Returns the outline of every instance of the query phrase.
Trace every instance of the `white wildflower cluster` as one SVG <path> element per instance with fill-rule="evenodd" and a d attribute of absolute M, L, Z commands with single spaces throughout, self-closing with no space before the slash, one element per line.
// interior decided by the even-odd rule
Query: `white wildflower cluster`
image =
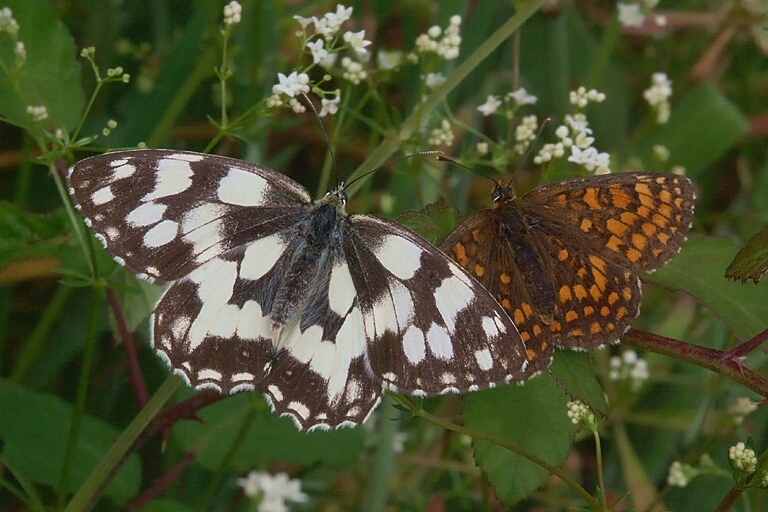
<path fill-rule="evenodd" d="M 656 123 L 663 124 L 667 123 L 670 115 L 670 104 L 669 99 L 672 93 L 672 84 L 666 74 L 661 72 L 652 74 L 652 86 L 643 92 L 643 96 L 649 104 L 656 112 Z"/>
<path fill-rule="evenodd" d="M 446 81 L 446 77 L 441 73 L 427 73 L 425 80 L 425 84 L 428 88 L 433 89 L 437 88 L 441 85 Z"/>
<path fill-rule="evenodd" d="M 460 28 L 462 21 L 461 15 L 452 15 L 448 27 L 444 30 L 440 27 L 436 25 L 429 28 L 427 33 L 419 35 L 416 40 L 416 52 L 424 54 L 429 53 L 434 53 L 446 60 L 456 59 L 459 55 L 459 47 L 461 43 Z"/>
<path fill-rule="evenodd" d="M 522 118 L 521 122 L 515 129 L 515 138 L 516 142 L 514 151 L 519 154 L 524 154 L 532 141 L 536 139 L 539 123 L 536 115 L 530 115 Z"/>
<path fill-rule="evenodd" d="M 120 66 L 115 68 L 111 68 L 107 70 L 107 78 L 112 79 L 117 79 L 122 81 L 127 84 L 130 80 L 130 75 L 124 72 L 124 69 Z"/>
<path fill-rule="evenodd" d="M 365 31 L 340 33 L 342 24 L 351 18 L 353 8 L 339 4 L 334 12 L 325 13 L 321 18 L 313 16 L 308 18 L 299 16 L 293 16 L 302 29 L 296 34 L 304 39 L 304 46 L 312 57 L 312 64 L 302 70 L 293 72 L 289 75 L 278 74 L 279 83 L 273 86 L 272 95 L 267 100 L 267 107 L 275 108 L 287 105 L 296 112 L 302 112 L 306 108 L 297 100 L 297 95 L 313 91 L 320 96 L 322 107 L 319 113 L 320 117 L 337 113 L 340 102 L 340 90 L 329 91 L 323 90 L 320 86 L 331 79 L 331 75 L 327 74 L 318 83 L 312 84 L 306 71 L 317 65 L 329 71 L 335 66 L 341 52 L 348 49 L 352 50 L 355 57 L 359 59 L 366 59 L 369 55 L 366 47 L 372 43 L 365 39 Z M 346 56 L 340 60 L 340 77 L 356 85 L 367 79 L 368 75 L 361 62 Z"/>
<path fill-rule="evenodd" d="M 507 118 L 511 119 L 517 108 L 524 105 L 533 104 L 537 103 L 537 97 L 530 94 L 523 88 L 517 90 L 509 93 L 502 99 L 498 96 L 492 95 L 488 95 L 485 103 L 476 108 L 486 117 L 497 112 L 498 108 L 505 102 L 508 108 L 505 114 Z M 510 104 L 514 101 L 514 105 Z"/>
<path fill-rule="evenodd" d="M 450 146 L 454 140 L 454 136 L 450 122 L 446 119 L 442 119 L 440 127 L 439 127 L 432 130 L 429 137 L 428 142 L 431 146 Z"/>
<path fill-rule="evenodd" d="M 110 135 L 112 130 L 113 130 L 117 127 L 117 123 L 115 120 L 111 119 L 107 121 L 107 126 L 102 130 L 102 134 L 105 136 L 109 136 Z"/>
<path fill-rule="evenodd" d="M 9 36 L 14 45 L 15 64 L 17 68 L 21 66 L 26 59 L 27 55 L 25 44 L 22 41 L 18 40 L 19 26 L 18 22 L 14 19 L 12 9 L 5 7 L 0 10 L 0 32 L 6 32 Z"/>
<path fill-rule="evenodd" d="M 13 17 L 13 13 L 11 9 L 7 7 L 3 7 L 5 8 L 0 9 L 0 32 L 6 32 L 10 35 L 13 40 L 16 40 L 20 28 L 17 22 Z"/>
<path fill-rule="evenodd" d="M 668 161 L 670 156 L 670 150 L 663 145 L 654 145 L 652 149 L 654 157 L 660 162 L 664 163 Z"/>
<path fill-rule="evenodd" d="M 540 165 L 558 158 L 563 158 L 570 149 L 570 155 L 567 160 L 582 166 L 588 171 L 597 174 L 605 174 L 610 173 L 610 154 L 598 152 L 593 146 L 594 139 L 586 117 L 582 112 L 565 116 L 564 124 L 556 128 L 555 133 L 560 140 L 556 143 L 546 143 L 534 158 L 534 163 Z M 604 95 L 596 91 L 587 91 L 580 87 L 578 90 L 570 93 L 571 103 L 579 107 L 591 101 L 603 101 Z"/>
<path fill-rule="evenodd" d="M 257 511 L 262 512 L 288 512 L 286 501 L 304 503 L 309 498 L 301 490 L 301 481 L 297 479 L 290 479 L 286 473 L 280 473 L 274 476 L 267 473 L 253 471 L 245 478 L 239 478 L 236 483 L 244 489 L 245 495 L 259 500 Z"/>
<path fill-rule="evenodd" d="M 591 431 L 595 431 L 597 425 L 595 416 L 588 406 L 579 400 L 576 400 L 567 402 L 567 409 L 568 407 L 567 415 L 573 424 L 581 424 Z"/>
<path fill-rule="evenodd" d="M 48 118 L 48 112 L 46 107 L 42 105 L 38 106 L 30 106 L 32 105 L 26 107 L 26 112 L 31 118 L 32 122 L 39 122 L 43 121 Z"/>
<path fill-rule="evenodd" d="M 700 470 L 688 464 L 684 464 L 679 461 L 674 461 L 669 469 L 667 480 L 668 485 L 675 487 L 686 487 L 690 481 L 701 473 Z"/>
<path fill-rule="evenodd" d="M 633 350 L 626 350 L 619 356 L 612 356 L 609 361 L 609 379 L 613 381 L 625 381 L 629 383 L 632 391 L 637 392 L 645 381 L 649 379 L 649 372 L 647 362 L 643 359 L 638 357 L 637 353 Z"/>
<path fill-rule="evenodd" d="M 729 459 L 732 467 L 748 474 L 751 474 L 755 472 L 757 468 L 757 458 L 754 450 L 748 447 L 742 442 L 738 442 L 737 444 L 729 448 Z"/>
<path fill-rule="evenodd" d="M 241 22 L 242 7 L 239 2 L 233 0 L 226 5 L 223 10 L 224 16 L 224 22 L 225 26 L 229 26 L 237 24 Z"/>
<path fill-rule="evenodd" d="M 584 108 L 591 102 L 601 103 L 606 98 L 605 94 L 593 89 L 587 91 L 585 87 L 581 86 L 575 91 L 571 91 L 569 94 L 569 100 L 571 104 L 580 108 Z"/>
<path fill-rule="evenodd" d="M 739 397 L 735 402 L 728 407 L 728 413 L 731 414 L 736 424 L 741 425 L 745 417 L 757 410 L 757 404 L 748 397 Z"/>
<path fill-rule="evenodd" d="M 649 16 L 657 26 L 665 26 L 667 22 L 666 16 L 658 15 L 652 12 L 659 2 L 659 0 L 639 0 L 631 3 L 621 2 L 617 3 L 618 13 L 618 19 L 622 26 L 627 27 L 641 27 Z"/>

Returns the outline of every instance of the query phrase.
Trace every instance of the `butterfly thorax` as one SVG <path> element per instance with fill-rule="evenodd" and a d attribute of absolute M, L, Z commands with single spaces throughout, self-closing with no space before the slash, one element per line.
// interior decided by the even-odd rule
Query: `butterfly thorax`
<path fill-rule="evenodd" d="M 309 210 L 305 219 L 297 223 L 290 235 L 294 249 L 289 252 L 291 258 L 284 263 L 285 271 L 280 282 L 275 284 L 277 289 L 269 315 L 276 330 L 285 326 L 290 319 L 299 320 L 303 325 L 310 319 L 304 312 L 310 311 L 328 297 L 324 292 L 327 288 L 331 270 L 341 256 L 343 239 L 347 226 L 347 214 L 344 208 L 346 200 L 342 184 L 315 202 Z"/>

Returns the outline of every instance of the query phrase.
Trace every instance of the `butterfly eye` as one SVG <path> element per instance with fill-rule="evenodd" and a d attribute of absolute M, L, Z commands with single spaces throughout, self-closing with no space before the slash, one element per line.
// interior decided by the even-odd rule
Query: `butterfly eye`
<path fill-rule="evenodd" d="M 499 202 L 503 197 L 504 193 L 501 187 L 497 186 L 496 186 L 492 192 L 491 197 L 492 197 L 492 201 L 495 203 Z"/>

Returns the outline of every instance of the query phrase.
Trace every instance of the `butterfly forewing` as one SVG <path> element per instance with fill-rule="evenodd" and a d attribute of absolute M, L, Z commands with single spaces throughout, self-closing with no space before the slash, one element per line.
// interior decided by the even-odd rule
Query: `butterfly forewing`
<path fill-rule="evenodd" d="M 69 177 L 72 196 L 89 225 L 111 253 L 123 261 L 128 268 L 141 275 L 163 281 L 172 281 L 186 275 L 202 263 L 223 252 L 291 225 L 311 204 L 311 197 L 305 189 L 285 176 L 263 167 L 230 158 L 164 150 L 135 150 L 92 157 L 74 165 Z"/>
<path fill-rule="evenodd" d="M 342 186 L 314 203 L 302 187 L 275 171 L 233 159 L 182 152 L 148 150 L 107 154 L 78 163 L 70 173 L 71 192 L 90 226 L 116 258 L 143 276 L 171 282 L 155 309 L 152 340 L 158 353 L 194 387 L 212 388 L 226 393 L 249 389 L 261 390 L 277 413 L 290 416 L 302 430 L 360 424 L 378 403 L 384 388 L 429 395 L 453 391 L 467 391 L 525 378 L 527 361 L 519 334 L 499 304 L 479 284 L 441 252 L 399 224 L 363 215 L 346 216 Z"/>
<path fill-rule="evenodd" d="M 637 273 L 658 268 L 679 251 L 690 228 L 695 197 L 693 186 L 686 178 L 674 175 L 635 173 L 620 173 L 550 183 L 536 188 L 518 200 L 508 187 L 496 187 L 496 207 L 478 212 L 458 227 L 442 242 L 441 247 L 485 286 L 507 311 L 518 328 L 528 350 L 529 372 L 541 369 L 551 358 L 552 346 L 589 350 L 615 341 L 627 330 L 639 311 L 641 294 Z"/>

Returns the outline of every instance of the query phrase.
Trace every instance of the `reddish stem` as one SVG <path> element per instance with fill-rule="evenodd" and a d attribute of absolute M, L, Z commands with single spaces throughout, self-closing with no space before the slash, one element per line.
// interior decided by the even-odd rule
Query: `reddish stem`
<path fill-rule="evenodd" d="M 139 364 L 136 349 L 133 343 L 133 338 L 127 327 L 117 295 L 114 289 L 108 288 L 107 294 L 117 325 L 118 330 L 125 349 L 129 367 L 130 381 L 133 388 L 137 403 L 140 409 L 144 407 L 148 401 L 148 393 Z"/>

